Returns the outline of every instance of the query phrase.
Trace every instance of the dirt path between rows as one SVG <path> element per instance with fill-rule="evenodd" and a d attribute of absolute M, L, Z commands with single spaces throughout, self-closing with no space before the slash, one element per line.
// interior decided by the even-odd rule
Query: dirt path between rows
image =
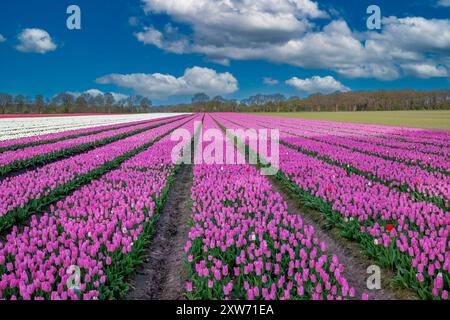
<path fill-rule="evenodd" d="M 357 244 L 340 236 L 339 231 L 335 229 L 330 229 L 326 221 L 321 213 L 305 207 L 295 196 L 274 177 L 269 177 L 275 191 L 279 193 L 287 203 L 289 213 L 294 214 L 301 214 L 303 220 L 306 224 L 314 226 L 315 230 L 315 237 L 326 243 L 328 253 L 336 255 L 344 268 L 343 276 L 348 280 L 349 286 L 355 288 L 356 295 L 356 299 L 360 299 L 363 293 L 367 293 L 370 300 L 380 300 L 417 299 L 414 293 L 407 290 L 393 289 L 389 286 L 393 276 L 392 271 L 383 269 L 381 271 L 381 290 L 369 290 L 367 287 L 367 279 L 371 276 L 367 272 L 367 268 L 372 265 L 376 265 L 376 263 L 367 258 L 360 250 Z"/>
<path fill-rule="evenodd" d="M 191 215 L 190 204 L 189 206 L 192 185 L 193 181 L 192 176 L 192 165 L 183 165 L 175 177 L 173 184 L 170 189 L 169 194 L 160 216 L 156 223 L 156 232 L 151 244 L 146 251 L 146 256 L 144 264 L 136 270 L 134 276 L 130 279 L 131 287 L 126 299 L 131 300 L 179 300 L 183 299 L 184 286 L 187 275 L 184 266 L 184 253 L 183 249 L 186 243 L 188 237 L 189 227 L 188 223 Z"/>

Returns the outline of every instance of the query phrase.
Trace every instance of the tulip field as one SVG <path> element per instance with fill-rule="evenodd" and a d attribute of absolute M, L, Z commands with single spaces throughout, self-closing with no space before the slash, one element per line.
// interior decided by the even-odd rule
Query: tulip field
<path fill-rule="evenodd" d="M 125 299 L 140 285 L 147 290 L 163 290 L 165 285 L 173 287 L 179 299 L 226 300 L 357 300 L 401 298 L 397 291 L 408 291 L 408 299 L 448 300 L 450 283 L 450 132 L 446 131 L 232 113 L 170 114 L 102 115 L 0 119 L 0 300 L 94 300 Z M 279 133 L 277 171 L 273 176 L 263 175 L 263 168 L 276 165 L 245 139 L 246 150 L 259 155 L 259 162 L 228 163 L 224 151 L 230 143 L 234 159 L 241 151 L 234 143 L 236 137 L 225 134 L 226 130 L 275 130 Z M 341 239 L 357 248 L 359 261 L 366 269 L 371 264 L 378 265 L 389 280 L 383 282 L 383 294 L 355 279 L 370 277 L 365 273 L 356 275 L 357 269 L 340 249 Z M 151 277 L 136 284 L 136 275 L 152 265 L 152 251 L 181 256 L 179 266 L 156 270 L 158 282 Z M 177 237 L 177 241 L 167 241 L 165 250 L 152 241 L 162 231 L 161 218 L 168 210 L 174 217 L 185 215 L 167 237 Z M 181 170 L 189 170 L 185 212 L 170 206 L 170 198 L 181 192 L 175 186 Z M 330 235 L 310 218 L 312 211 L 338 233 Z M 226 135 L 227 139 L 214 144 L 220 149 L 211 149 L 210 130 Z M 189 140 L 174 139 L 174 131 L 188 134 Z M 216 162 L 196 161 L 209 152 Z M 190 163 L 185 162 L 187 151 L 193 152 Z M 168 263 L 170 257 L 162 256 L 160 263 Z M 300 203 L 305 210 L 291 204 Z M 170 269 L 173 274 L 162 274 Z"/>

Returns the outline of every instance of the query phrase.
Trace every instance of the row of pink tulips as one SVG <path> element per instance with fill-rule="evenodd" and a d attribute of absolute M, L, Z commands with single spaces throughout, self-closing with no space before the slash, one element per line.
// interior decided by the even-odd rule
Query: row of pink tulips
<path fill-rule="evenodd" d="M 312 153 L 319 157 L 324 157 L 332 161 L 340 164 L 346 168 L 353 168 L 362 173 L 368 175 L 376 180 L 378 179 L 390 187 L 401 187 L 400 189 L 414 197 L 424 198 L 438 204 L 444 208 L 448 208 L 450 199 L 450 176 L 437 172 L 430 172 L 418 166 L 408 165 L 361 152 L 354 151 L 336 145 L 301 137 L 298 129 L 289 128 L 282 129 L 287 131 L 281 132 L 281 140 L 290 145 L 299 148 L 304 151 Z M 237 116 L 228 116 L 227 118 L 248 127 L 257 128 L 264 128 L 268 126 L 263 126 L 253 118 L 242 120 L 237 119 Z M 272 129 L 276 125 L 270 125 Z"/>
<path fill-rule="evenodd" d="M 449 208 L 450 190 L 450 176 L 437 172 L 430 172 L 417 166 L 411 166 L 362 153 L 352 151 L 332 145 L 315 141 L 304 139 L 300 137 L 287 136 L 282 138 L 282 141 L 306 151 L 315 153 L 321 157 L 325 157 L 344 166 L 350 166 L 376 179 L 379 179 L 390 187 L 400 187 L 407 193 L 420 198 L 422 196 L 446 208 Z"/>
<path fill-rule="evenodd" d="M 185 249 L 190 270 L 190 278 L 186 285 L 187 297 L 191 299 L 256 299 L 263 300 L 286 299 L 341 299 L 355 297 L 355 290 L 349 286 L 342 274 L 344 266 L 340 264 L 336 256 L 329 257 L 325 243 L 321 243 L 314 236 L 314 228 L 303 223 L 301 216 L 288 213 L 286 204 L 280 195 L 272 190 L 270 182 L 253 167 L 246 165 L 202 165 L 194 166 L 194 184 L 192 189 L 193 211 L 192 221 L 193 225 Z M 204 129 L 219 128 L 209 117 L 205 120 Z M 365 293 L 362 298 L 368 298 Z"/>
<path fill-rule="evenodd" d="M 19 207 L 24 209 L 29 201 L 38 199 L 47 195 L 56 188 L 65 184 L 79 176 L 86 174 L 110 161 L 152 141 L 163 133 L 168 131 L 182 124 L 188 120 L 183 119 L 152 129 L 143 132 L 93 150 L 86 153 L 81 154 L 46 165 L 35 170 L 25 172 L 16 176 L 8 177 L 0 181 L 0 217 L 7 215 L 10 211 Z"/>
<path fill-rule="evenodd" d="M 360 237 L 368 250 L 376 253 L 387 265 L 394 264 L 396 268 L 402 271 L 402 276 L 409 281 L 410 285 L 416 289 L 422 297 L 448 298 L 450 263 L 449 239 L 450 227 L 450 212 L 446 212 L 429 203 L 423 202 L 413 202 L 407 195 L 356 174 L 349 174 L 344 169 L 330 164 L 311 156 L 306 155 L 285 146 L 280 146 L 280 170 L 298 189 L 304 196 L 309 195 L 313 198 L 319 199 L 329 205 L 330 210 L 327 214 L 335 215 L 342 227 L 352 232 L 354 237 Z M 237 126 L 228 122 L 227 127 Z"/>
<path fill-rule="evenodd" d="M 430 153 L 426 153 L 415 150 L 407 150 L 391 147 L 378 145 L 372 142 L 368 142 L 352 140 L 345 137 L 340 137 L 331 135 L 323 130 L 307 130 L 300 126 L 295 129 L 291 125 L 289 128 L 295 131 L 295 134 L 301 135 L 301 136 L 344 147 L 354 151 L 359 151 L 393 160 L 415 165 L 420 165 L 444 172 L 448 174 L 450 173 L 450 162 L 447 155 L 441 155 Z M 278 128 L 283 131 L 286 127 L 286 124 L 279 124 Z M 274 126 L 272 121 L 272 126 Z"/>
<path fill-rule="evenodd" d="M 175 143 L 169 140 L 171 136 L 167 136 L 143 152 L 123 163 L 121 167 L 86 185 L 55 205 L 46 213 L 40 217 L 33 216 L 30 225 L 20 231 L 16 226 L 6 238 L 6 242 L 0 244 L 0 298 L 10 299 L 106 299 L 123 297 L 128 287 L 122 277 L 134 267 L 147 237 L 156 218 L 156 210 L 161 206 L 168 183 L 175 169 L 170 156 Z M 128 139 L 124 145 L 136 146 L 139 142 L 147 141 L 170 130 L 175 124 L 161 127 L 136 139 Z M 193 123 L 184 124 L 185 129 L 192 131 Z"/>
<path fill-rule="evenodd" d="M 361 176 L 354 174 L 348 175 L 346 171 L 285 147 L 281 147 L 281 171 L 302 190 L 331 204 L 333 210 L 341 214 L 342 221 L 352 220 L 362 233 L 370 235 L 375 244 L 387 248 L 400 250 L 406 258 L 398 267 L 403 266 L 407 268 L 409 262 L 415 271 L 417 279 L 416 286 L 428 291 L 427 295 L 447 297 L 447 293 L 442 286 L 434 286 L 437 280 L 450 271 L 450 254 L 447 243 L 450 230 L 450 212 L 445 212 L 428 203 L 422 202 L 413 202 L 405 195 L 378 183 L 373 183 Z"/>
<path fill-rule="evenodd" d="M 124 123 L 87 128 L 82 129 L 70 130 L 56 133 L 52 133 L 41 135 L 36 135 L 28 137 L 0 141 L 0 150 L 11 148 L 21 148 L 24 146 L 36 144 L 42 144 L 47 143 L 53 141 L 58 141 L 62 139 L 70 138 L 74 138 L 78 136 L 84 135 L 88 135 L 93 133 L 115 129 L 119 129 L 127 126 L 134 125 L 145 124 L 143 123 L 158 121 L 159 119 L 155 120 L 151 120 L 139 121 L 128 123 Z"/>
<path fill-rule="evenodd" d="M 392 137 L 377 136 L 373 134 L 369 135 L 363 130 L 352 130 L 352 127 L 337 128 L 330 126 L 317 125 L 317 124 L 302 123 L 300 127 L 306 132 L 313 133 L 319 133 L 353 140 L 361 142 L 365 142 L 388 147 L 423 152 L 421 153 L 442 155 L 448 157 L 450 153 L 450 146 L 441 146 L 434 144 L 424 144 L 416 142 L 392 139 Z M 281 126 L 279 127 L 298 129 L 299 125 L 292 121 L 261 121 L 271 126 Z"/>
<path fill-rule="evenodd" d="M 368 136 L 372 136 L 386 139 L 434 145 L 441 146 L 450 147 L 450 135 L 448 131 L 436 130 L 431 130 L 415 128 L 395 127 L 391 126 L 363 124 L 343 122 L 314 120 L 296 119 L 281 118 L 269 116 L 260 116 L 259 119 L 267 121 L 288 124 L 293 124 L 298 127 L 308 125 L 334 130 L 357 133 Z"/>
<path fill-rule="evenodd" d="M 81 146 L 86 144 L 90 144 L 95 142 L 129 133 L 133 131 L 144 129 L 156 125 L 170 121 L 173 119 L 160 119 L 162 120 L 151 121 L 147 121 L 143 123 L 135 125 L 124 127 L 118 129 L 105 131 L 100 133 L 65 140 L 53 143 L 29 147 L 17 150 L 6 151 L 0 154 L 0 167 L 8 165 L 18 161 L 40 157 L 53 153 Z"/>

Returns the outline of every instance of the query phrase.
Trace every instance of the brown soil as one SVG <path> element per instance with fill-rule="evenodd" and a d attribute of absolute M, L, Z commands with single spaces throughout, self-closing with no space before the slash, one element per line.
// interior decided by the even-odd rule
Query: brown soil
<path fill-rule="evenodd" d="M 189 219 L 191 214 L 190 207 L 190 194 L 193 181 L 192 176 L 192 165 L 183 165 L 175 177 L 173 184 L 170 189 L 169 194 L 160 216 L 156 223 L 156 232 L 151 244 L 146 251 L 146 258 L 144 263 L 141 267 L 137 269 L 134 275 L 130 280 L 131 284 L 131 289 L 126 298 L 129 300 L 178 300 L 183 299 L 184 286 L 187 275 L 184 266 L 184 253 L 183 249 L 187 241 L 189 229 Z"/>

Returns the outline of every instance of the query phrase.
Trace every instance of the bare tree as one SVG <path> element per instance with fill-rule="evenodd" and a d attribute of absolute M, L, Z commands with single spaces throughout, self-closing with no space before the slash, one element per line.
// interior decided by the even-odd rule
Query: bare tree
<path fill-rule="evenodd" d="M 70 113 L 72 110 L 74 105 L 75 99 L 73 95 L 69 93 L 59 93 L 58 95 L 54 97 L 52 102 L 56 105 L 62 107 L 62 112 L 65 113 Z"/>
<path fill-rule="evenodd" d="M 152 101 L 148 98 L 145 97 L 141 99 L 140 104 L 141 112 L 149 112 L 152 105 Z"/>
<path fill-rule="evenodd" d="M 97 113 L 102 112 L 104 112 L 105 104 L 105 99 L 103 94 L 99 94 L 93 98 L 93 103 L 95 107 L 95 109 Z"/>
<path fill-rule="evenodd" d="M 107 112 L 110 113 L 112 112 L 112 110 L 114 103 L 114 96 L 110 93 L 106 93 L 104 96 L 105 105 L 106 109 Z"/>
<path fill-rule="evenodd" d="M 35 105 L 36 111 L 39 115 L 45 108 L 45 103 L 43 95 L 39 94 L 40 95 L 36 95 L 34 103 Z"/>
<path fill-rule="evenodd" d="M 2 114 L 5 114 L 10 106 L 13 104 L 13 99 L 12 95 L 3 93 L 0 93 L 0 110 Z"/>
<path fill-rule="evenodd" d="M 86 96 L 87 95 L 81 95 L 77 97 L 75 101 L 75 105 L 77 112 L 86 112 L 88 109 L 88 102 Z"/>
<path fill-rule="evenodd" d="M 25 99 L 24 95 L 18 94 L 20 95 L 15 96 L 14 101 L 14 103 L 16 107 L 16 113 L 23 113 L 25 109 Z"/>

